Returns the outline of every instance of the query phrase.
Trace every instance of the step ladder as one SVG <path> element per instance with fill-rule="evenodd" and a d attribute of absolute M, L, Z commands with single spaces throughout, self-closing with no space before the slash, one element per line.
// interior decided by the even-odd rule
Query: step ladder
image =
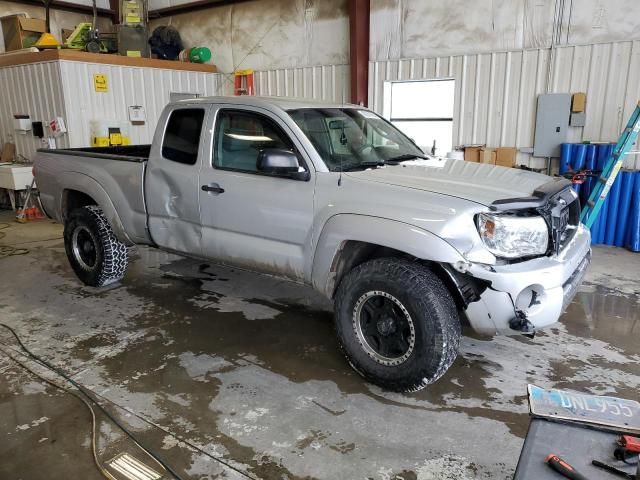
<path fill-rule="evenodd" d="M 593 225 L 604 202 L 624 162 L 625 156 L 629 153 L 636 153 L 629 151 L 637 139 L 640 131 L 640 103 L 639 101 L 626 127 L 619 138 L 610 158 L 608 159 L 596 184 L 581 214 L 580 221 L 589 228 Z"/>
<path fill-rule="evenodd" d="M 42 212 L 42 206 L 39 197 L 35 191 L 35 177 L 29 186 L 27 184 L 27 195 L 22 208 L 18 210 L 18 213 L 16 217 L 16 222 L 21 223 L 26 223 L 28 220 L 45 218 Z M 34 206 L 30 207 L 29 206 L 30 199 Z"/>

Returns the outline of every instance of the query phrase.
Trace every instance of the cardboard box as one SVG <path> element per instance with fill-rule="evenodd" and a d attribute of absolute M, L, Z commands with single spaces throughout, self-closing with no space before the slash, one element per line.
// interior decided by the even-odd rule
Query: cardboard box
<path fill-rule="evenodd" d="M 513 147 L 501 147 L 496 149 L 496 160 L 494 164 L 507 167 L 514 167 L 516 163 L 517 149 Z"/>
<path fill-rule="evenodd" d="M 480 147 L 465 147 L 464 152 L 464 160 L 466 161 L 479 163 Z"/>
<path fill-rule="evenodd" d="M 64 44 L 69 37 L 74 31 L 74 29 L 67 29 L 63 28 L 61 29 L 61 33 L 62 43 Z"/>
<path fill-rule="evenodd" d="M 490 164 L 494 164 L 495 166 L 496 160 L 496 150 L 492 148 L 481 148 L 479 154 L 479 162 L 481 163 Z"/>
<path fill-rule="evenodd" d="M 0 156 L 0 162 L 5 163 L 9 163 L 14 161 L 15 157 L 16 149 L 15 144 L 11 143 L 5 143 L 2 149 Z"/>
<path fill-rule="evenodd" d="M 34 19 L 19 15 L 10 15 L 0 19 L 1 28 L 2 28 L 5 46 L 6 51 L 20 50 L 20 49 L 32 47 L 46 30 L 45 20 L 39 19 Z"/>
<path fill-rule="evenodd" d="M 573 94 L 572 99 L 571 112 L 576 113 L 584 112 L 586 107 L 586 93 L 579 92 Z"/>

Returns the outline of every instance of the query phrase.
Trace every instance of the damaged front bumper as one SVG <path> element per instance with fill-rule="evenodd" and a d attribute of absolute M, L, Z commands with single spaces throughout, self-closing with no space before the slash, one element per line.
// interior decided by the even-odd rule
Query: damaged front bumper
<path fill-rule="evenodd" d="M 496 266 L 472 264 L 465 273 L 481 281 L 487 286 L 473 301 L 468 303 L 465 312 L 470 324 L 477 332 L 492 335 L 500 334 L 509 335 L 521 333 L 533 333 L 556 322 L 574 297 L 583 279 L 591 259 L 590 232 L 580 223 L 575 234 L 569 243 L 558 255 L 543 257 L 518 263 Z"/>

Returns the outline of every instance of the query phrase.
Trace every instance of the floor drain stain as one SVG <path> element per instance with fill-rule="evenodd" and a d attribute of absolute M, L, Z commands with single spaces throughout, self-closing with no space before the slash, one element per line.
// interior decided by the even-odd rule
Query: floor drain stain
<path fill-rule="evenodd" d="M 126 453 L 122 453 L 106 463 L 111 468 L 126 478 L 133 480 L 157 480 L 163 476 L 132 456 Z"/>

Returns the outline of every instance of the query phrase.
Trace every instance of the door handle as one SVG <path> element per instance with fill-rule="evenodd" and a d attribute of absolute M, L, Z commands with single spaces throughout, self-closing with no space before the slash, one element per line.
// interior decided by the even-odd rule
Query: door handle
<path fill-rule="evenodd" d="M 225 190 L 216 183 L 212 183 L 214 184 L 206 185 L 202 185 L 201 189 L 204 191 L 212 193 L 217 195 L 223 193 L 224 193 Z"/>

